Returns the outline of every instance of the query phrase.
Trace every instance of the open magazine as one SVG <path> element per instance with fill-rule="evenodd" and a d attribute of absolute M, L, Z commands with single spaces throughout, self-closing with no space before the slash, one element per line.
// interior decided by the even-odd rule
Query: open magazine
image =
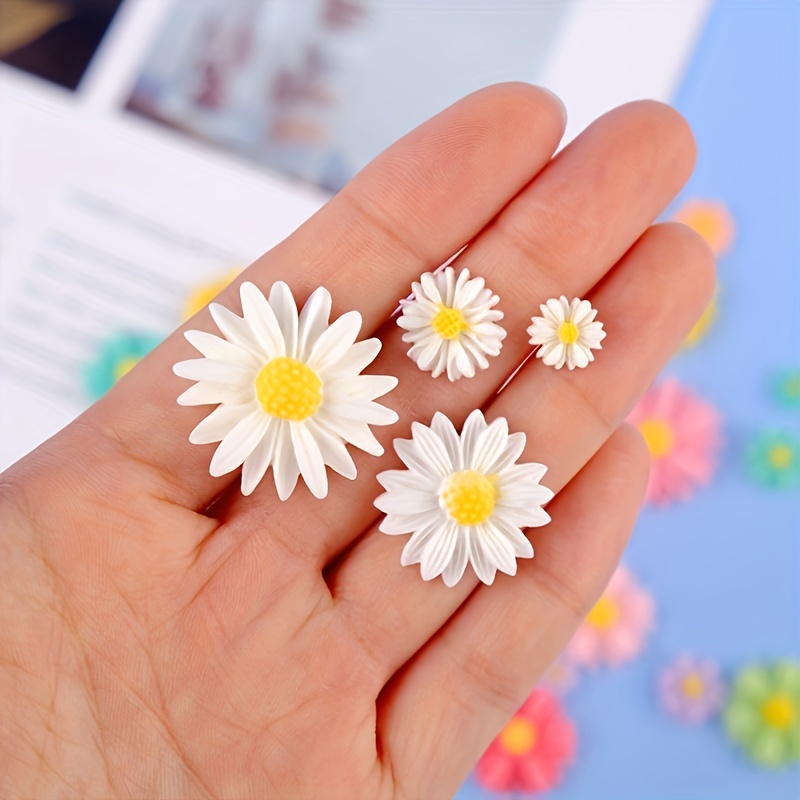
<path fill-rule="evenodd" d="M 538 0 L 398 2 L 394 0 L 0 0 L 0 321 L 0 468 L 7 466 L 73 418 L 262 251 L 284 238 L 385 146 L 440 109 L 478 87 L 505 79 L 542 83 L 565 99 L 570 114 L 567 141 L 603 111 L 628 100 L 646 96 L 668 101 L 681 76 L 708 11 L 709 1 L 617 4 L 580 0 L 551 3 Z"/>

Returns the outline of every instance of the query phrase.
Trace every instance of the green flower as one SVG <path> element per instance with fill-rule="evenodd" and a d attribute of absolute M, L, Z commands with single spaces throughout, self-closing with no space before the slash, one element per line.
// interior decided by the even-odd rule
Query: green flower
<path fill-rule="evenodd" d="M 800 369 L 791 369 L 782 371 L 775 376 L 773 383 L 773 389 L 776 400 L 782 406 L 790 408 L 800 408 Z"/>
<path fill-rule="evenodd" d="M 724 715 L 724 723 L 731 738 L 745 749 L 750 758 L 759 765 L 775 768 L 800 761 L 800 664 L 788 660 L 768 666 L 750 666 L 743 669 L 736 677 Z"/>
<path fill-rule="evenodd" d="M 755 481 L 768 488 L 783 489 L 792 488 L 800 484 L 800 439 L 787 431 L 774 430 L 762 432 L 751 441 L 747 456 L 749 473 Z"/>
<path fill-rule="evenodd" d="M 100 398 L 142 358 L 161 342 L 162 337 L 151 333 L 135 332 L 119 332 L 101 343 L 94 356 L 83 368 L 83 383 L 86 394 L 93 401 Z"/>

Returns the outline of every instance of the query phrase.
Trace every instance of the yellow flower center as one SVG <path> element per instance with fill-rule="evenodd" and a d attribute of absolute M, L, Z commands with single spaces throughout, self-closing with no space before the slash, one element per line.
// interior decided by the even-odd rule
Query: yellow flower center
<path fill-rule="evenodd" d="M 703 336 L 715 318 L 717 311 L 717 300 L 715 295 L 710 302 L 683 342 L 683 347 L 690 347 L 696 344 Z"/>
<path fill-rule="evenodd" d="M 442 306 L 433 318 L 431 323 L 434 330 L 441 338 L 450 340 L 455 339 L 465 330 L 469 327 L 462 313 L 459 309 Z"/>
<path fill-rule="evenodd" d="M 318 375 L 304 363 L 287 357 L 276 357 L 268 362 L 256 376 L 254 384 L 257 397 L 262 409 L 271 416 L 290 421 L 301 421 L 313 415 L 322 401 L 322 383 Z"/>
<path fill-rule="evenodd" d="M 674 440 L 674 435 L 671 428 L 664 420 L 656 418 L 649 418 L 638 423 L 638 428 L 643 436 L 653 458 L 660 458 L 669 453 L 673 446 Z"/>
<path fill-rule="evenodd" d="M 782 470 L 791 466 L 793 459 L 793 453 L 791 448 L 787 445 L 782 444 L 773 446 L 768 453 L 768 459 L 771 466 L 775 469 Z"/>
<path fill-rule="evenodd" d="M 522 755 L 530 751 L 536 742 L 537 736 L 536 728 L 527 720 L 519 717 L 514 717 L 506 726 L 500 734 L 500 744 L 506 751 L 513 755 Z"/>
<path fill-rule="evenodd" d="M 795 716 L 795 708 L 791 699 L 786 694 L 776 694 L 764 703 L 761 710 L 762 716 L 765 722 L 769 725 L 780 730 L 786 730 L 793 724 Z"/>
<path fill-rule="evenodd" d="M 239 270 L 231 270 L 225 274 L 217 278 L 202 284 L 192 291 L 187 300 L 183 312 L 183 319 L 185 320 L 190 318 L 215 299 L 217 295 L 225 289 L 239 274 Z"/>
<path fill-rule="evenodd" d="M 725 221 L 717 207 L 697 207 L 685 220 L 685 223 L 706 240 L 713 249 L 717 249 L 721 240 L 725 238 Z"/>
<path fill-rule="evenodd" d="M 497 491 L 494 483 L 490 478 L 483 474 L 474 470 L 466 470 L 452 474 L 441 494 L 443 504 L 450 517 L 460 525 L 475 525 L 486 521 L 492 513 L 497 497 Z"/>
<path fill-rule="evenodd" d="M 558 330 L 558 335 L 559 339 L 563 344 L 568 345 L 575 344 L 579 337 L 579 328 L 571 321 L 565 321 L 560 326 Z"/>
<path fill-rule="evenodd" d="M 114 379 L 114 383 L 118 381 L 132 370 L 141 359 L 137 357 L 130 356 L 123 358 L 115 365 L 113 373 Z"/>
<path fill-rule="evenodd" d="M 602 596 L 589 613 L 586 618 L 586 622 L 593 627 L 599 629 L 606 629 L 612 626 L 617 620 L 619 616 L 619 606 L 615 601 L 606 596 Z"/>
<path fill-rule="evenodd" d="M 696 700 L 702 697 L 705 687 L 703 679 L 696 674 L 689 674 L 682 680 L 681 687 L 684 695 L 689 699 Z"/>

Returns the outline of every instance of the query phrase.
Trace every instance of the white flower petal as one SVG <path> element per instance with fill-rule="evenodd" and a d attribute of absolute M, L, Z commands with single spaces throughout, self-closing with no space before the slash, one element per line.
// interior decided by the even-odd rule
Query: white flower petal
<path fill-rule="evenodd" d="M 501 417 L 496 419 L 481 433 L 476 441 L 475 448 L 470 460 L 472 468 L 484 474 L 490 474 L 489 469 L 492 464 L 497 461 L 505 449 L 508 437 L 508 424 L 505 418 Z"/>
<path fill-rule="evenodd" d="M 244 317 L 259 345 L 266 357 L 265 362 L 272 358 L 286 355 L 286 349 L 283 334 L 273 309 L 261 291 L 253 283 L 246 281 L 240 285 L 240 295 Z"/>
<path fill-rule="evenodd" d="M 570 348 L 570 352 L 572 353 L 572 359 L 574 367 L 579 368 L 584 368 L 588 365 L 589 361 L 588 351 L 578 344 L 577 343 Z"/>
<path fill-rule="evenodd" d="M 444 570 L 453 555 L 459 533 L 458 527 L 455 522 L 450 521 L 446 523 L 442 529 L 438 531 L 436 535 L 430 538 L 424 549 L 420 563 L 421 575 L 422 579 L 427 581 L 439 576 Z"/>
<path fill-rule="evenodd" d="M 407 488 L 401 488 L 386 492 L 374 501 L 374 505 L 381 511 L 385 513 L 398 515 L 411 512 L 418 513 L 433 511 L 440 507 L 436 493 Z"/>
<path fill-rule="evenodd" d="M 337 402 L 326 405 L 327 411 L 331 414 L 350 420 L 367 424 L 384 426 L 393 424 L 398 421 L 399 417 L 395 411 L 377 403 L 355 399 L 349 402 Z"/>
<path fill-rule="evenodd" d="M 307 362 L 313 346 L 326 329 L 328 325 L 332 306 L 332 299 L 328 290 L 323 287 L 319 287 L 311 294 L 299 315 L 298 338 L 297 358 L 303 362 Z"/>
<path fill-rule="evenodd" d="M 458 434 L 453 424 L 446 415 L 440 412 L 436 412 L 433 417 L 431 424 L 431 430 L 440 438 L 446 449 L 454 471 L 461 471 L 463 462 L 460 443 Z"/>
<path fill-rule="evenodd" d="M 479 541 L 485 561 L 506 574 L 512 575 L 516 574 L 516 560 L 511 542 L 494 526 L 483 524 L 476 527 L 476 532 L 472 542 Z"/>
<path fill-rule="evenodd" d="M 482 413 L 478 408 L 468 415 L 463 428 L 461 437 L 462 457 L 462 463 L 465 469 L 473 463 L 475 450 L 480 435 L 486 430 L 487 426 Z"/>
<path fill-rule="evenodd" d="M 431 521 L 428 525 L 422 526 L 414 532 L 406 544 L 401 554 L 401 566 L 409 566 L 421 562 L 425 555 L 425 551 L 428 545 L 434 538 L 440 534 L 442 528 L 442 524 L 440 520 L 436 519 Z"/>
<path fill-rule="evenodd" d="M 380 339 L 372 338 L 353 344 L 349 350 L 341 359 L 337 365 L 337 370 L 346 373 L 356 374 L 362 371 L 367 366 L 374 361 L 381 349 L 382 345 Z"/>
<path fill-rule="evenodd" d="M 357 470 L 354 462 L 343 440 L 339 437 L 334 435 L 318 424 L 316 420 L 312 418 L 306 423 L 313 434 L 320 449 L 324 462 L 336 472 L 349 480 L 354 480 L 357 475 Z"/>
<path fill-rule="evenodd" d="M 291 439 L 290 423 L 281 420 L 277 426 L 275 450 L 272 461 L 273 472 L 277 492 L 280 500 L 286 500 L 292 493 L 296 485 L 300 472 Z"/>
<path fill-rule="evenodd" d="M 259 369 L 263 364 L 254 354 L 251 350 L 232 343 L 211 333 L 195 330 L 188 330 L 184 332 L 185 338 L 206 358 L 218 361 L 225 361 L 254 370 Z"/>
<path fill-rule="evenodd" d="M 524 484 L 525 487 L 539 483 L 546 473 L 548 468 L 544 465 L 536 462 L 528 462 L 523 464 L 514 464 L 508 467 L 500 477 L 499 484 L 500 488 L 511 487 L 517 484 Z"/>
<path fill-rule="evenodd" d="M 476 277 L 470 280 L 465 281 L 457 292 L 454 302 L 460 308 L 468 308 L 474 304 L 485 288 L 485 280 L 481 277 Z M 463 269 L 462 274 L 469 276 L 469 270 Z"/>
<path fill-rule="evenodd" d="M 470 545 L 469 540 L 473 530 L 469 528 L 464 528 L 458 532 L 455 547 L 450 559 L 442 573 L 442 577 L 446 586 L 453 587 L 460 581 L 464 574 L 469 558 Z"/>
<path fill-rule="evenodd" d="M 546 501 L 547 495 L 539 496 L 538 492 L 529 491 L 506 496 L 498 500 L 495 509 L 496 516 L 501 517 L 508 523 L 520 528 L 540 527 L 550 522 L 550 516 L 540 505 Z"/>
<path fill-rule="evenodd" d="M 397 387 L 398 380 L 393 376 L 371 375 L 359 375 L 355 377 L 350 376 L 336 379 L 327 383 L 325 387 L 325 394 L 334 404 L 339 400 L 347 398 L 370 401 L 385 395 Z"/>
<path fill-rule="evenodd" d="M 424 454 L 424 458 L 432 467 L 436 474 L 443 478 L 453 472 L 453 464 L 450 459 L 447 449 L 441 439 L 428 427 L 415 420 L 411 426 L 413 444 Z"/>
<path fill-rule="evenodd" d="M 285 356 L 292 358 L 297 358 L 298 331 L 299 323 L 297 307 L 293 296 L 287 284 L 278 280 L 272 287 L 269 296 L 269 302 L 279 324 L 285 343 Z"/>
<path fill-rule="evenodd" d="M 272 460 L 277 439 L 277 433 L 278 425 L 270 425 L 259 443 L 251 454 L 245 459 L 242 470 L 241 489 L 243 495 L 249 497 L 263 478 Z"/>
<path fill-rule="evenodd" d="M 463 347 L 460 341 L 456 340 L 451 343 L 451 348 L 450 358 L 454 360 L 457 367 L 461 375 L 468 378 L 474 377 L 476 370 L 476 365 L 474 361 L 470 356 L 468 351 Z"/>
<path fill-rule="evenodd" d="M 393 443 L 396 453 L 406 466 L 411 470 L 421 474 L 436 482 L 437 486 L 442 479 L 443 475 L 436 467 L 427 460 L 425 456 L 415 445 L 413 441 L 401 439 L 395 439 Z"/>
<path fill-rule="evenodd" d="M 206 381 L 201 381 L 191 386 L 180 395 L 177 400 L 178 404 L 183 406 L 214 405 L 221 403 L 242 404 L 255 399 L 254 387 L 250 385 L 239 385 L 223 384 Z"/>
<path fill-rule="evenodd" d="M 534 554 L 533 546 L 529 539 L 524 535 L 519 527 L 507 521 L 502 513 L 498 513 L 493 516 L 491 520 L 484 524 L 494 528 L 497 534 L 504 537 L 509 543 L 516 558 L 532 558 Z"/>
<path fill-rule="evenodd" d="M 189 441 L 193 444 L 202 445 L 222 441 L 243 418 L 258 410 L 258 405 L 254 402 L 234 405 L 228 404 L 222 404 L 217 407 L 196 426 L 190 434 Z"/>
<path fill-rule="evenodd" d="M 431 525 L 437 525 L 442 523 L 442 515 L 441 511 L 437 509 L 437 511 L 428 511 L 411 514 L 387 514 L 381 522 L 379 526 L 379 530 L 390 535 L 398 535 L 409 534 Z"/>
<path fill-rule="evenodd" d="M 328 491 L 328 484 L 326 468 L 320 449 L 315 439 L 308 429 L 304 422 L 290 422 L 289 426 L 292 444 L 300 473 L 312 494 L 319 499 L 326 498 Z"/>
<path fill-rule="evenodd" d="M 340 436 L 344 441 L 371 455 L 378 456 L 382 455 L 384 451 L 383 447 L 366 424 L 329 415 L 318 414 L 315 420 L 332 434 Z"/>
<path fill-rule="evenodd" d="M 351 311 L 344 314 L 334 321 L 313 345 L 308 360 L 309 366 L 318 371 L 323 371 L 337 364 L 353 344 L 361 329 L 362 319 L 360 313 L 356 311 Z"/>
<path fill-rule="evenodd" d="M 497 474 L 505 470 L 517 461 L 524 450 L 526 443 L 526 435 L 523 431 L 509 435 L 503 451 L 496 461 L 489 466 L 486 474 Z"/>
<path fill-rule="evenodd" d="M 493 560 L 490 553 L 485 552 L 482 539 L 474 530 L 472 534 L 469 539 L 469 560 L 479 580 L 485 584 L 490 585 L 493 583 L 497 568 L 497 564 Z"/>
<path fill-rule="evenodd" d="M 256 355 L 260 355 L 260 350 L 257 342 L 251 331 L 248 323 L 228 309 L 217 303 L 210 303 L 208 307 L 212 317 L 219 330 L 228 341 L 251 351 Z"/>
<path fill-rule="evenodd" d="M 252 384 L 255 374 L 252 369 L 229 363 L 205 358 L 177 362 L 173 367 L 174 374 L 180 377 L 198 381 L 203 381 L 241 386 L 247 384 Z"/>
<path fill-rule="evenodd" d="M 431 301 L 436 304 L 444 304 L 444 299 L 441 293 L 434 276 L 432 273 L 426 273 L 421 276 L 420 283 L 424 295 Z"/>
<path fill-rule="evenodd" d="M 269 417 L 257 410 L 242 418 L 237 424 L 225 437 L 217 448 L 212 458 L 209 468 L 209 473 L 214 477 L 220 477 L 238 468 L 253 451 L 266 431 L 270 421 Z"/>

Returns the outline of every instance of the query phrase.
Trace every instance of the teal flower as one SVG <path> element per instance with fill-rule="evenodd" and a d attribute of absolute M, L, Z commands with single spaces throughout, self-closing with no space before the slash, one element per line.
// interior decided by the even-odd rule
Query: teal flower
<path fill-rule="evenodd" d="M 778 403 L 784 407 L 800 409 L 800 369 L 789 369 L 781 372 L 776 375 L 773 380 L 773 393 Z"/>
<path fill-rule="evenodd" d="M 774 768 L 800 762 L 800 665 L 795 662 L 785 661 L 765 666 L 749 666 L 740 671 L 735 680 L 723 718 L 729 736 L 744 749 L 750 758 L 759 765 Z"/>
<path fill-rule="evenodd" d="M 787 431 L 777 430 L 763 431 L 751 441 L 747 453 L 748 469 L 752 478 L 762 486 L 775 489 L 787 489 L 800 485 L 800 439 L 795 435 Z"/>
<path fill-rule="evenodd" d="M 94 356 L 83 368 L 83 384 L 85 392 L 91 401 L 99 399 L 121 378 L 135 366 L 138 361 L 146 355 L 160 343 L 163 337 L 147 332 L 118 332 L 100 343 Z"/>

